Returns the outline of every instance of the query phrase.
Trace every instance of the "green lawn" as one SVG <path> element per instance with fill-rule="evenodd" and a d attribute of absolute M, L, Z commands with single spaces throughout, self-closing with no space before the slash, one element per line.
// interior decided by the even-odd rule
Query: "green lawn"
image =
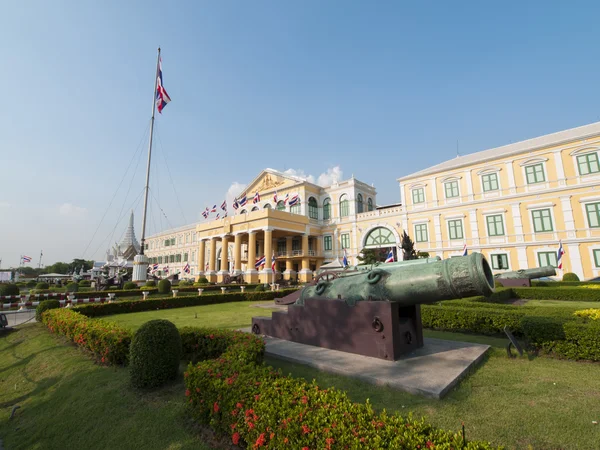
<path fill-rule="evenodd" d="M 179 327 L 187 326 L 237 329 L 250 326 L 252 317 L 257 316 L 270 316 L 274 309 L 259 308 L 251 305 L 270 303 L 268 301 L 264 302 L 238 302 L 170 309 L 113 315 L 104 317 L 101 319 L 113 322 L 134 330 L 138 328 L 147 321 L 155 319 L 165 319 L 173 322 Z"/>
<path fill-rule="evenodd" d="M 144 394 L 133 391 L 128 385 L 127 369 L 100 367 L 72 345 L 64 344 L 40 324 L 29 324 L 8 335 L 0 334 L 0 436 L 6 449 L 99 449 L 209 449 L 199 431 L 191 422 L 186 413 L 183 379 L 157 392 Z M 13 405 L 21 405 L 12 420 L 8 421 Z"/>

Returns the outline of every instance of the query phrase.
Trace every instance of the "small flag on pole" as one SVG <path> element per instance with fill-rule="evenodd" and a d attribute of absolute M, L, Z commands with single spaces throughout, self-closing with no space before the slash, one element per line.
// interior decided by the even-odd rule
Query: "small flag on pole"
<path fill-rule="evenodd" d="M 253 203 L 255 204 L 260 202 L 260 195 L 258 191 L 255 194 L 254 198 L 253 199 Z"/>
<path fill-rule="evenodd" d="M 466 256 L 468 255 L 468 251 L 466 243 L 464 243 L 462 256 Z"/>
<path fill-rule="evenodd" d="M 347 267 L 348 265 L 348 261 L 346 253 L 346 251 L 344 248 L 343 260 L 342 262 L 344 267 Z"/>
<path fill-rule="evenodd" d="M 244 206 L 245 206 L 247 202 L 247 197 L 245 192 L 240 199 L 239 201 L 239 205 L 243 207 Z"/>
<path fill-rule="evenodd" d="M 213 212 L 217 212 L 217 205 L 215 204 L 210 211 L 211 213 Z"/>
<path fill-rule="evenodd" d="M 220 207 L 223 211 L 226 211 L 227 210 L 227 206 L 226 201 L 223 201 L 223 202 Z"/>
<path fill-rule="evenodd" d="M 208 261 L 205 265 L 205 271 L 206 273 L 209 269 L 209 265 Z"/>
<path fill-rule="evenodd" d="M 258 270 L 261 266 L 265 264 L 266 260 L 266 258 L 264 254 L 262 257 L 256 260 L 255 265 L 255 269 L 257 269 Z"/>
<path fill-rule="evenodd" d="M 385 263 L 393 263 L 395 259 L 394 260 L 394 256 L 393 249 L 390 249 L 390 250 L 385 261 Z"/>
<path fill-rule="evenodd" d="M 161 115 L 164 108 L 171 100 L 165 89 L 163 84 L 162 65 L 162 60 L 163 59 L 159 58 L 158 67 L 158 72 L 156 90 L 156 105 L 158 110 Z"/>
<path fill-rule="evenodd" d="M 22 261 L 23 263 L 27 263 L 31 262 L 31 257 L 27 256 L 22 256 Z"/>
<path fill-rule="evenodd" d="M 298 194 L 294 194 L 289 201 L 289 205 L 292 206 L 296 205 L 299 201 L 299 197 Z"/>
<path fill-rule="evenodd" d="M 183 269 L 184 273 L 188 273 L 189 275 L 190 271 L 190 268 L 189 263 L 186 263 L 186 264 Z"/>
<path fill-rule="evenodd" d="M 275 252 L 273 252 L 272 257 L 272 263 L 271 267 L 273 272 L 275 272 L 276 264 L 276 259 Z"/>
<path fill-rule="evenodd" d="M 284 205 L 287 204 L 287 203 L 289 199 L 289 193 L 287 193 L 284 199 Z"/>
<path fill-rule="evenodd" d="M 239 206 L 237 198 L 235 198 L 232 205 L 235 211 L 236 210 L 240 207 Z"/>
<path fill-rule="evenodd" d="M 273 198 L 275 204 L 277 204 L 278 200 L 278 198 L 277 191 L 275 191 Z"/>
<path fill-rule="evenodd" d="M 565 253 L 562 245 L 562 241 L 559 241 L 559 248 L 557 254 L 557 268 L 562 270 L 562 257 Z"/>

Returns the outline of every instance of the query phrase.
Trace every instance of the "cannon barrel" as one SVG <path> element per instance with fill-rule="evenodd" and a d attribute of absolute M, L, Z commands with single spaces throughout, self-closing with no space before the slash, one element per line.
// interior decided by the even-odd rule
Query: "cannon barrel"
<path fill-rule="evenodd" d="M 505 279 L 528 279 L 530 280 L 542 277 L 548 276 L 552 276 L 556 275 L 556 271 L 554 267 L 550 266 L 546 266 L 542 267 L 529 269 L 523 269 L 515 271 L 500 273 L 496 278 L 500 280 Z"/>
<path fill-rule="evenodd" d="M 349 305 L 361 301 L 381 301 L 398 302 L 405 306 L 480 295 L 491 295 L 494 287 L 494 277 L 487 261 L 481 253 L 472 253 L 472 255 L 430 262 L 426 264 L 383 264 L 369 271 L 349 277 L 343 277 L 329 281 L 321 280 L 317 285 L 305 287 L 296 303 L 301 306 L 307 298 L 344 299 Z"/>

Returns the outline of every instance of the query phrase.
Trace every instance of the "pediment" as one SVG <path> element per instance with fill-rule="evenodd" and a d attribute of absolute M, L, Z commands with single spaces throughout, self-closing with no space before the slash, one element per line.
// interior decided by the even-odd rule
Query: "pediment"
<path fill-rule="evenodd" d="M 133 260 L 134 258 L 138 253 L 134 246 L 132 245 L 130 245 L 123 253 L 123 258 L 129 261 L 129 260 Z"/>
<path fill-rule="evenodd" d="M 276 190 L 284 189 L 289 186 L 296 185 L 300 182 L 298 179 L 291 178 L 279 173 L 274 173 L 270 171 L 264 171 L 248 185 L 246 189 L 247 196 L 250 198 L 257 192 L 262 193 L 272 192 Z"/>

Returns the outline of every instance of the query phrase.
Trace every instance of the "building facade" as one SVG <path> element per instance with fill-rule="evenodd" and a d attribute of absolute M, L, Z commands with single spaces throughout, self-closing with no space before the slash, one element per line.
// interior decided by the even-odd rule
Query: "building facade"
<path fill-rule="evenodd" d="M 366 248 L 391 249 L 398 259 L 401 233 L 405 229 L 415 242 L 416 249 L 443 258 L 462 255 L 465 249 L 483 253 L 497 272 L 549 265 L 557 266 L 559 242 L 563 244 L 562 272 L 575 272 L 582 280 L 600 276 L 600 122 L 460 157 L 398 179 L 400 190 L 400 203 L 387 206 L 377 206 L 375 188 L 352 177 L 325 187 L 270 169 L 265 169 L 246 188 L 247 202 L 234 210 L 228 205 L 228 217 L 206 220 L 151 236 L 147 240 L 146 254 L 153 263 L 192 278 L 206 277 L 211 281 L 221 281 L 228 275 L 243 274 L 246 282 L 269 282 L 276 278 L 310 280 L 322 265 L 347 257 L 349 264 L 358 264 L 359 253 Z M 189 263 L 190 274 L 183 274 L 183 267 Z"/>

